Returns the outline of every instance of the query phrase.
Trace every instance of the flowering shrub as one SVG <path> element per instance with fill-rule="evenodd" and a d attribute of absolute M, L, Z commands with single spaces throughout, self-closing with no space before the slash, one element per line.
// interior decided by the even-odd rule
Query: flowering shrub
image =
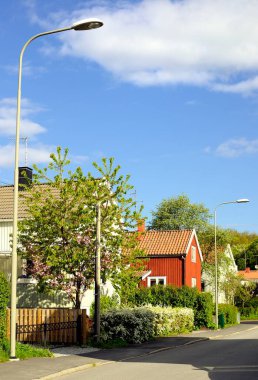
<path fill-rule="evenodd" d="M 168 335 L 175 334 L 192 331 L 194 326 L 194 313 L 192 309 L 188 308 L 178 308 L 166 307 L 152 306 L 148 306 L 148 309 L 153 312 L 155 316 L 154 321 L 154 328 L 155 336 L 164 336 Z"/>
<path fill-rule="evenodd" d="M 166 285 L 168 286 L 154 286 L 147 288 L 139 287 L 141 288 L 136 289 L 134 294 L 129 301 L 132 305 L 143 306 L 150 304 L 154 306 L 171 307 L 190 308 L 194 310 L 194 324 L 196 328 L 205 327 L 212 327 L 212 323 L 213 303 L 211 294 L 206 293 L 202 293 L 195 288 L 192 288 L 185 286 L 178 288 L 174 286 Z"/>
<path fill-rule="evenodd" d="M 194 322 L 194 314 L 192 309 L 187 308 L 157 307 L 149 306 L 145 308 L 122 309 L 109 311 L 101 315 L 101 341 L 106 342 L 114 340 L 122 340 L 128 343 L 141 343 L 149 340 L 155 336 L 162 336 L 181 333 L 193 330 Z"/>

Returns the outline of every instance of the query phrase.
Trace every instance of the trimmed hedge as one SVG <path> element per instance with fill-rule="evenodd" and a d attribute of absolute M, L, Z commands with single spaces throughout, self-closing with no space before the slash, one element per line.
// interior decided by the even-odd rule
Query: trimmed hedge
<path fill-rule="evenodd" d="M 233 325 L 237 323 L 237 319 L 238 309 L 236 306 L 228 304 L 219 304 L 218 307 L 218 311 L 219 315 L 222 314 L 224 315 L 225 324 L 228 325 Z"/>
<path fill-rule="evenodd" d="M 196 328 L 206 327 L 209 328 L 214 326 L 213 319 L 213 304 L 212 295 L 208 293 L 202 293 L 195 288 L 184 286 L 181 289 L 174 286 L 166 285 L 168 286 L 154 286 L 147 288 L 143 288 L 143 287 L 136 289 L 133 297 L 129 300 L 131 305 L 142 306 L 149 305 L 157 306 L 186 307 L 194 310 L 194 324 Z"/>
<path fill-rule="evenodd" d="M 169 307 L 151 306 L 147 308 L 152 311 L 155 315 L 154 322 L 154 328 L 155 336 L 165 336 L 174 334 L 178 334 L 192 331 L 194 327 L 194 314 L 192 309 L 186 308 L 175 308 Z"/>
<path fill-rule="evenodd" d="M 114 340 L 121 340 L 128 343 L 141 343 L 149 340 L 155 335 L 154 328 L 154 313 L 149 310 L 145 308 L 137 308 L 133 309 L 124 309 L 109 311 L 104 314 L 100 316 L 100 338 L 101 342 L 106 342 Z"/>
<path fill-rule="evenodd" d="M 194 326 L 194 314 L 192 309 L 183 308 L 159 307 L 148 306 L 144 308 L 124 309 L 109 311 L 102 315 L 100 319 L 101 335 L 100 339 L 102 343 L 119 340 L 128 343 L 141 343 L 149 340 L 156 336 L 164 336 L 192 331 Z"/>
<path fill-rule="evenodd" d="M 7 305 L 9 300 L 10 292 L 9 284 L 4 274 L 0 272 L 0 347 L 1 347 L 6 339 L 6 315 Z"/>

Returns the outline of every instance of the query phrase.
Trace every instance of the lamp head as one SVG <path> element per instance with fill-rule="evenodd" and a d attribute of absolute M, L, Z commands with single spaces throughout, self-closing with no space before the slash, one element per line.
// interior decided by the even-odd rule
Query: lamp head
<path fill-rule="evenodd" d="M 236 203 L 246 203 L 251 202 L 247 199 L 243 198 L 244 199 L 240 199 L 236 200 Z"/>
<path fill-rule="evenodd" d="M 100 20 L 96 18 L 90 18 L 88 19 L 84 19 L 76 22 L 72 24 L 71 29 L 73 29 L 77 31 L 80 31 L 93 29 L 100 28 L 104 23 Z"/>

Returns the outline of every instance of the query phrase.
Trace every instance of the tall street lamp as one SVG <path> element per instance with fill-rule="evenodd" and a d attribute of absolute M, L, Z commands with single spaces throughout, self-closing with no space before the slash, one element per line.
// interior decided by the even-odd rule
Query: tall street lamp
<path fill-rule="evenodd" d="M 19 155 L 20 126 L 21 93 L 22 65 L 23 55 L 26 48 L 32 41 L 42 36 L 58 33 L 70 30 L 82 31 L 99 28 L 103 25 L 102 21 L 93 17 L 92 19 L 86 19 L 73 23 L 71 26 L 40 33 L 30 38 L 24 45 L 21 51 L 19 60 L 18 83 L 17 103 L 16 124 L 15 154 L 14 171 L 14 190 L 13 213 L 13 234 L 12 259 L 11 292 L 11 346 L 10 359 L 16 359 L 16 307 L 17 285 L 17 235 L 18 213 L 18 177 Z"/>
<path fill-rule="evenodd" d="M 235 203 L 246 203 L 250 201 L 247 199 L 238 199 L 238 200 L 226 202 L 221 203 L 216 206 L 214 210 L 214 240 L 215 260 L 215 317 L 216 329 L 218 329 L 218 268 L 217 249 L 217 208 L 223 205 Z"/>

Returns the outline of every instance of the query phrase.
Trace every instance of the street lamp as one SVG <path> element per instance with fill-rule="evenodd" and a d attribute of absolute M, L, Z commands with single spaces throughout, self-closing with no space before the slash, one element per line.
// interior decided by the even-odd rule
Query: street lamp
<path fill-rule="evenodd" d="M 14 171 L 14 189 L 13 212 L 13 232 L 12 253 L 11 298 L 11 346 L 10 359 L 16 359 L 16 308 L 17 286 L 17 236 L 18 214 L 18 175 L 19 157 L 20 123 L 21 95 L 22 64 L 23 56 L 26 47 L 34 40 L 42 36 L 58 33 L 70 30 L 81 31 L 99 28 L 103 25 L 102 21 L 95 18 L 86 19 L 73 23 L 71 26 L 40 33 L 30 38 L 24 45 L 21 51 L 19 60 L 18 83 L 17 103 L 16 122 L 15 154 Z"/>
<path fill-rule="evenodd" d="M 247 203 L 250 201 L 247 199 L 243 198 L 234 201 L 224 202 L 217 205 L 214 210 L 214 241 L 215 261 L 215 317 L 216 329 L 218 329 L 218 269 L 217 250 L 217 225 L 216 221 L 217 217 L 217 208 L 221 206 L 226 204 L 239 203 Z"/>

